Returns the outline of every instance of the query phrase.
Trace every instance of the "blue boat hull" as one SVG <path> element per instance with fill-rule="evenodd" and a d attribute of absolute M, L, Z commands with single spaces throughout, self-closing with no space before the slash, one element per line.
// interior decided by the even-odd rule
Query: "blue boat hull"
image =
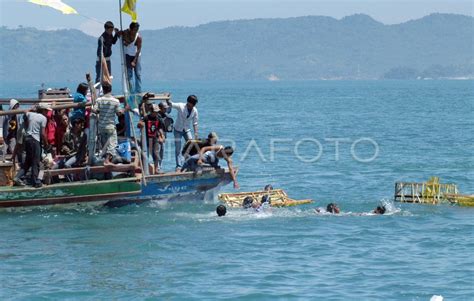
<path fill-rule="evenodd" d="M 224 169 L 215 169 L 204 171 L 199 175 L 191 172 L 183 173 L 173 173 L 161 175 L 147 176 L 142 183 L 142 191 L 140 195 L 132 196 L 121 199 L 108 202 L 105 206 L 114 207 L 119 207 L 131 204 L 139 204 L 147 201 L 156 200 L 179 200 L 191 195 L 198 197 L 215 188 L 229 184 L 232 180 L 228 171 Z"/>

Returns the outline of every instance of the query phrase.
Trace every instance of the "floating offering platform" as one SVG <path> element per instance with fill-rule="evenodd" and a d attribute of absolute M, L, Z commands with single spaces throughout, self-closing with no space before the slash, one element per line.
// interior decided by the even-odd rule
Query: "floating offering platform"
<path fill-rule="evenodd" d="M 395 188 L 394 201 L 398 202 L 409 203 L 438 204 L 454 204 L 462 206 L 474 207 L 474 195 L 464 195 L 460 194 L 457 185 L 452 183 L 440 183 L 440 179 L 437 177 L 431 177 L 428 181 L 423 183 L 411 182 L 395 182 Z"/>

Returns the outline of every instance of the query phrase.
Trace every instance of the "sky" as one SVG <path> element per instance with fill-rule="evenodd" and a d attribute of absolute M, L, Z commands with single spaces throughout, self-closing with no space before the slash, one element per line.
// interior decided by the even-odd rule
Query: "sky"
<path fill-rule="evenodd" d="M 158 29 L 173 26 L 196 26 L 214 21 L 263 18 L 282 18 L 315 15 L 330 16 L 338 19 L 357 13 L 364 13 L 385 24 L 393 24 L 405 22 L 412 19 L 417 19 L 432 13 L 453 13 L 473 16 L 474 0 L 351 0 L 193 0 L 138 0 L 137 4 L 139 21 L 142 29 Z M 119 0 L 63 0 L 63 2 L 75 8 L 81 15 L 63 15 L 57 11 L 30 3 L 26 0 L 0 0 L 0 25 L 15 29 L 19 26 L 50 30 L 68 28 L 73 28 L 81 30 L 90 35 L 99 35 L 103 30 L 103 22 L 111 19 L 118 27 L 119 21 Z M 128 15 L 123 15 L 124 26 L 128 25 L 131 20 Z"/>

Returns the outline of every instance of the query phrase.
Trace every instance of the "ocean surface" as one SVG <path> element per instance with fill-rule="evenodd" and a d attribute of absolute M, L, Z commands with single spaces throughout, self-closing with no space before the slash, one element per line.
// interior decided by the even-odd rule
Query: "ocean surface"
<path fill-rule="evenodd" d="M 222 143 L 236 146 L 235 163 L 241 168 L 238 177 L 242 191 L 261 189 L 266 183 L 285 190 L 294 199 L 315 199 L 315 204 L 261 212 L 230 209 L 225 217 L 218 218 L 214 212 L 218 203 L 211 194 L 204 200 L 173 202 L 160 201 L 117 209 L 92 208 L 40 210 L 0 213 L 0 300 L 54 300 L 58 299 L 111 300 L 222 300 L 429 300 L 434 295 L 441 295 L 447 300 L 474 300 L 474 209 L 445 205 L 434 206 L 392 203 L 395 181 L 425 181 L 432 176 L 439 176 L 442 182 L 456 182 L 462 193 L 474 193 L 474 86 L 472 81 L 324 81 L 282 82 L 168 82 L 148 83 L 145 88 L 155 92 L 170 91 L 175 101 L 184 101 L 187 95 L 196 94 L 199 98 L 200 134 L 217 131 Z M 35 84 L 1 84 L 0 96 L 35 96 L 39 87 Z M 314 209 L 330 202 L 337 202 L 343 211 L 339 216 L 317 215 Z M 381 216 L 367 214 L 382 202 L 388 207 L 388 214 Z M 166 169 L 174 169 L 171 140 L 164 164 Z M 73 91 L 78 83 L 56 83 L 56 87 L 68 85 Z M 232 184 L 220 191 L 233 192 Z"/>

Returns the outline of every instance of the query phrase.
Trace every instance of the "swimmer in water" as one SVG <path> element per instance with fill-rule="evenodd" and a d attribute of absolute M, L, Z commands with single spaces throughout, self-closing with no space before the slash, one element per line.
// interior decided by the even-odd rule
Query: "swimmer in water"
<path fill-rule="evenodd" d="M 319 213 L 325 213 L 338 214 L 340 213 L 340 209 L 337 204 L 333 203 L 329 203 L 326 208 L 326 209 L 320 207 L 315 209 L 316 212 Z"/>
<path fill-rule="evenodd" d="M 271 198 L 270 194 L 265 194 L 267 195 L 263 195 L 261 200 L 261 204 L 263 204 L 267 203 L 269 206 L 271 203 Z M 265 192 L 269 192 L 274 189 L 273 188 L 271 184 L 269 184 L 265 186 L 264 189 Z"/>
<path fill-rule="evenodd" d="M 373 213 L 376 214 L 383 215 L 386 211 L 386 207 L 384 206 L 379 206 L 375 209 L 374 209 Z"/>
<path fill-rule="evenodd" d="M 257 212 L 259 212 L 266 208 L 270 206 L 269 202 L 268 201 L 264 201 L 264 198 L 262 198 L 262 200 L 260 203 L 254 198 L 250 196 L 249 196 L 245 198 L 242 204 L 242 205 L 244 209 L 253 209 Z"/>
<path fill-rule="evenodd" d="M 218 207 L 217 205 L 216 212 L 219 217 L 225 216 L 226 214 L 226 207 L 223 205 L 219 205 Z"/>
<path fill-rule="evenodd" d="M 248 209 L 252 207 L 254 202 L 255 201 L 253 197 L 249 196 L 247 197 L 243 200 L 242 206 L 244 209 Z"/>
<path fill-rule="evenodd" d="M 259 202 L 254 202 L 253 207 L 257 212 L 262 212 L 260 211 L 268 210 L 271 206 L 270 196 L 268 195 L 266 195 L 262 197 L 260 204 L 257 203 Z"/>

